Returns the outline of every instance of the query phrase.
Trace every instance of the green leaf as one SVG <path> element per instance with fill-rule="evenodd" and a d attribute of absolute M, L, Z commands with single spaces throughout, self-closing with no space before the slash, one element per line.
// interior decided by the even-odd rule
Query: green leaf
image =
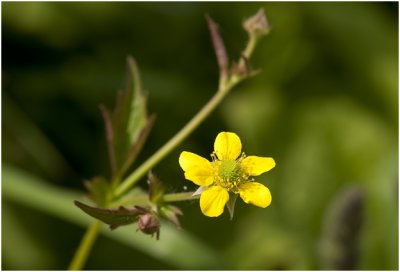
<path fill-rule="evenodd" d="M 140 152 L 152 128 L 156 118 L 155 114 L 152 114 L 147 120 L 145 126 L 141 130 L 136 141 L 132 144 L 127 156 L 127 158 L 121 170 L 121 175 L 123 175 L 133 163 Z"/>
<path fill-rule="evenodd" d="M 127 209 L 121 206 L 117 209 L 108 209 L 93 207 L 84 204 L 78 201 L 74 201 L 75 205 L 79 207 L 83 211 L 89 215 L 109 225 L 112 230 L 120 226 L 124 225 L 128 225 L 137 221 L 137 216 L 144 213 L 144 211 L 135 207 L 135 208 L 131 209 Z"/>
<path fill-rule="evenodd" d="M 132 93 L 132 98 L 131 96 L 129 115 L 127 127 L 127 131 L 129 135 L 130 144 L 135 143 L 139 136 L 142 130 L 145 126 L 147 122 L 147 112 L 146 107 L 147 99 L 147 95 L 143 92 L 141 84 L 139 71 L 137 65 L 135 61 L 132 57 L 128 57 L 128 67 L 130 74 L 130 82 L 128 87 Z"/>
<path fill-rule="evenodd" d="M 110 186 L 108 181 L 103 177 L 94 177 L 93 179 L 85 182 L 85 186 L 88 190 L 90 199 L 99 206 L 101 207 L 105 207 L 109 201 L 109 196 Z"/>
<path fill-rule="evenodd" d="M 100 107 L 105 124 L 107 140 L 111 166 L 114 178 L 123 176 L 123 175 L 134 161 L 139 153 L 147 138 L 155 120 L 155 116 L 148 117 L 146 108 L 147 102 L 147 96 L 144 92 L 141 85 L 139 72 L 135 61 L 132 57 L 128 57 L 128 85 L 126 90 L 118 93 L 115 109 L 112 113 L 102 105 Z"/>

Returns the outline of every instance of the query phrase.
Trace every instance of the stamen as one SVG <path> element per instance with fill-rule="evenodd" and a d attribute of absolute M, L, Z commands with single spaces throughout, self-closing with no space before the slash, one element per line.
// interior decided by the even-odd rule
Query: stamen
<path fill-rule="evenodd" d="M 210 154 L 211 157 L 213 162 L 217 160 L 217 157 L 215 152 L 214 152 Z"/>

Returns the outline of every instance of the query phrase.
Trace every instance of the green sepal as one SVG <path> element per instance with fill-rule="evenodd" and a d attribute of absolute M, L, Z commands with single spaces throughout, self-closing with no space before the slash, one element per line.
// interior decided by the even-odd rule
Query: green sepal
<path fill-rule="evenodd" d="M 124 225 L 128 225 L 137 221 L 139 215 L 144 214 L 145 210 L 135 207 L 132 209 L 127 209 L 121 206 L 117 209 L 108 209 L 93 207 L 89 206 L 78 201 L 74 201 L 75 205 L 79 207 L 83 211 L 87 214 L 109 225 L 112 230 L 120 226 Z"/>
<path fill-rule="evenodd" d="M 236 194 L 230 194 L 230 196 L 228 202 L 226 204 L 227 209 L 228 207 L 228 211 L 230 215 L 230 220 L 232 220 L 234 215 L 235 206 L 238 195 Z"/>
<path fill-rule="evenodd" d="M 84 182 L 85 187 L 86 187 L 89 192 L 89 198 L 96 204 L 100 207 L 105 207 L 107 204 L 109 200 L 109 196 L 110 188 L 109 182 L 103 177 L 99 176 L 100 177 L 95 177 L 90 180 Z"/>
<path fill-rule="evenodd" d="M 175 225 L 178 229 L 181 227 L 178 217 L 179 216 L 183 215 L 183 213 L 178 207 L 170 205 L 163 205 L 158 208 L 159 211 L 160 216 L 161 216 L 169 221 Z"/>
<path fill-rule="evenodd" d="M 192 195 L 193 196 L 201 195 L 203 191 L 207 189 L 209 187 L 207 186 L 199 186 L 197 189 Z"/>

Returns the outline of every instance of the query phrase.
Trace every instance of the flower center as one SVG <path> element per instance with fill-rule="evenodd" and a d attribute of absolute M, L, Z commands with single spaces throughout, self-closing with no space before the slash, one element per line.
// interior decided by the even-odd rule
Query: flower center
<path fill-rule="evenodd" d="M 238 182 L 240 178 L 241 174 L 241 167 L 239 163 L 237 161 L 233 160 L 223 160 L 220 165 L 219 168 L 219 177 L 225 182 Z"/>

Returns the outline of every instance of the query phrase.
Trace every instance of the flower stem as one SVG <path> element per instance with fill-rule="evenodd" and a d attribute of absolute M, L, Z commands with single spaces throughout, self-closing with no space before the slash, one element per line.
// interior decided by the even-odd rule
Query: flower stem
<path fill-rule="evenodd" d="M 251 35 L 247 45 L 244 51 L 243 50 L 243 55 L 247 58 L 249 59 L 253 52 L 257 44 L 258 40 L 257 36 L 253 35 Z"/>
<path fill-rule="evenodd" d="M 235 76 L 235 80 L 231 80 L 228 84 L 224 85 L 224 89 L 219 89 L 215 94 L 201 110 L 172 138 L 162 147 L 141 165 L 131 174 L 116 188 L 115 193 L 116 198 L 122 195 L 127 191 L 142 177 L 152 168 L 167 155 L 187 137 L 194 129 L 198 127 L 201 123 L 216 107 L 222 100 L 229 91 L 231 89 L 241 80 L 236 77 Z"/>
<path fill-rule="evenodd" d="M 177 193 L 165 194 L 163 197 L 163 201 L 166 202 L 174 202 L 181 201 L 198 199 L 201 196 L 199 195 L 192 196 L 194 192 L 184 192 L 182 193 Z"/>
<path fill-rule="evenodd" d="M 101 223 L 99 220 L 95 220 L 86 231 L 76 252 L 72 260 L 68 269 L 71 270 L 82 270 L 83 267 L 86 262 L 87 258 L 96 239 L 100 229 Z"/>

